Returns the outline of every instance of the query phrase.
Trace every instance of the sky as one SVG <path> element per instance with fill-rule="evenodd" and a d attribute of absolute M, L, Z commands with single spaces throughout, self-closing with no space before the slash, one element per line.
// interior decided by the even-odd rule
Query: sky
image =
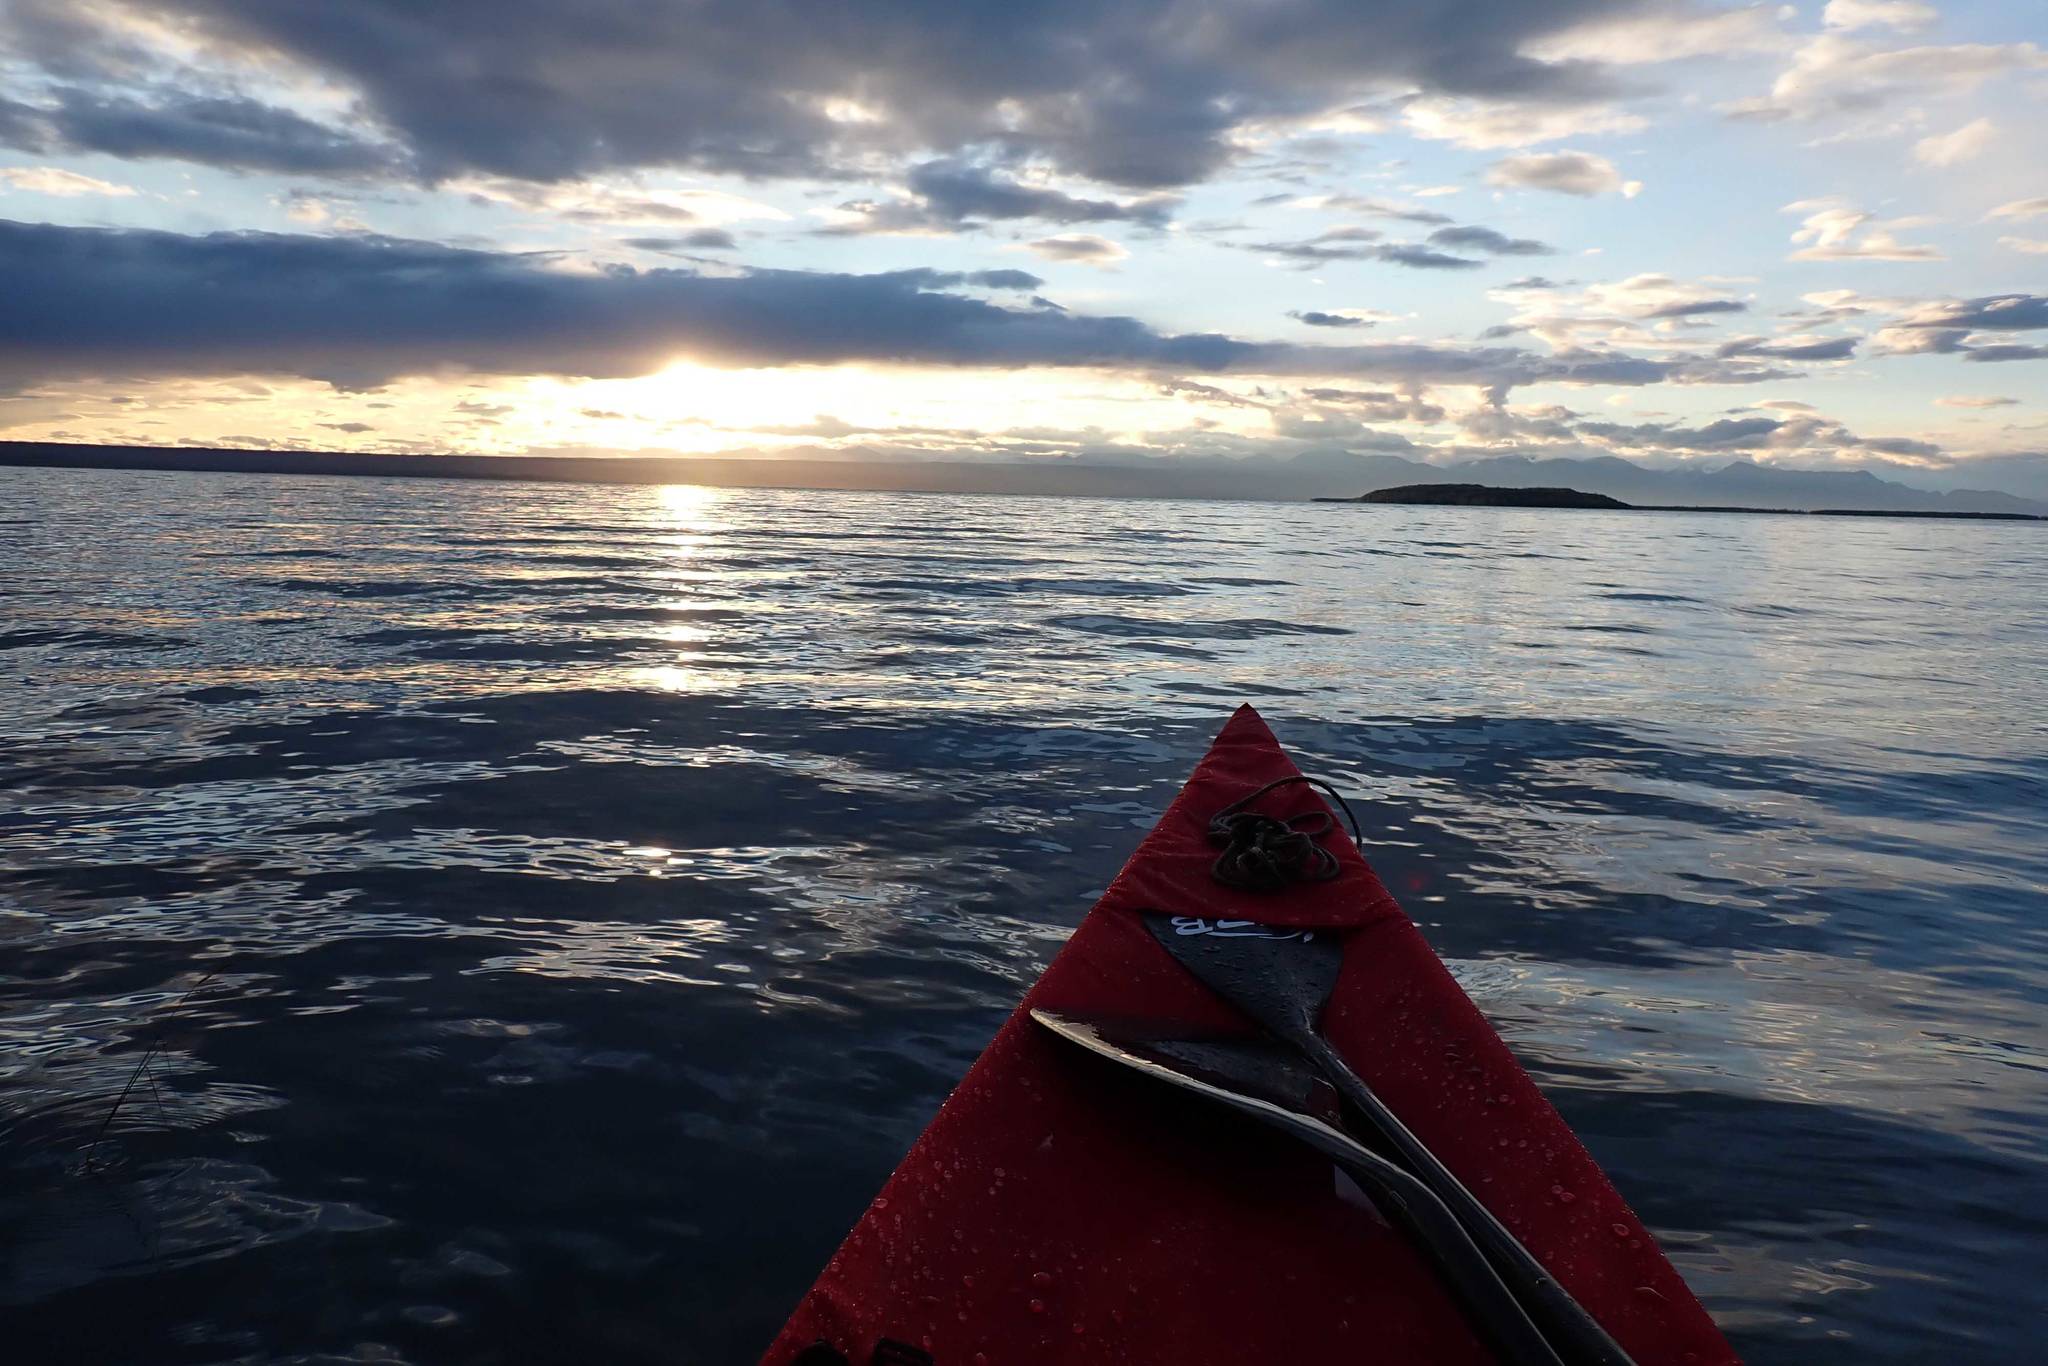
<path fill-rule="evenodd" d="M 1114 462 L 1616 455 L 1653 465 L 1745 459 L 2048 497 L 2048 7 L 2035 0 L 1848 0 L 1746 7 L 1680 0 L 237 0 L 0 0 L 0 439 L 426 452 Z"/>

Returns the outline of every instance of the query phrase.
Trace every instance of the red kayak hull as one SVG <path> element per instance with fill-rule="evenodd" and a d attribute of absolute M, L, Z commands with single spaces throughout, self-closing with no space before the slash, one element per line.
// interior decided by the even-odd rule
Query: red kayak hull
<path fill-rule="evenodd" d="M 1355 1070 L 1643 1366 L 1716 1366 L 1736 1359 L 1706 1313 L 1631 1210 L 1346 838 L 1324 841 L 1343 863 L 1338 879 L 1270 894 L 1230 891 L 1210 877 L 1209 815 L 1256 788 L 1297 771 L 1249 706 L 1232 717 L 1180 795 L 905 1157 L 762 1359 L 779 1366 L 821 1340 L 863 1366 L 886 1340 L 927 1353 L 935 1366 L 1030 1366 L 1114 1362 L 1215 1366 L 1294 1362 L 1487 1363 L 1493 1360 L 1415 1249 L 1311 1151 L 1072 1048 L 1030 1021 L 1028 1009 L 1145 1018 L 1209 1032 L 1244 1031 L 1246 1022 L 1180 967 L 1145 930 L 1139 911 L 1348 931 L 1343 972 L 1321 1027 Z M 1320 809 L 1318 796 L 1297 784 L 1269 795 L 1260 808 L 1281 816 Z"/>

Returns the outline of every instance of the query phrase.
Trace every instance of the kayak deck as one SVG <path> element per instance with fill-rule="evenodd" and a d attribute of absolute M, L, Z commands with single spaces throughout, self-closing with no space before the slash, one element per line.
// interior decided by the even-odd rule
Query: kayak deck
<path fill-rule="evenodd" d="M 1297 773 L 1261 718 L 1247 706 L 1231 719 L 1174 803 L 939 1111 L 804 1298 L 762 1360 L 783 1366 L 821 1340 L 853 1362 L 928 1359 L 937 1366 L 1121 1362 L 1240 1366 L 1255 1362 L 1487 1363 L 1494 1360 L 1422 1257 L 1326 1159 L 1282 1137 L 1078 1052 L 1030 1021 L 1029 1010 L 1132 1017 L 1210 1034 L 1247 1033 L 1248 1023 L 1176 963 L 1145 928 L 1140 912 L 1345 932 L 1344 964 L 1321 1027 L 1345 1060 L 1642 1366 L 1716 1366 L 1736 1359 L 1706 1313 L 1630 1209 L 1345 837 L 1324 840 L 1341 867 L 1336 879 L 1266 893 L 1232 890 L 1213 880 L 1208 818 L 1250 791 Z M 1314 793 L 1297 784 L 1270 793 L 1259 808 L 1278 816 L 1327 810 Z M 882 1342 L 914 1350 L 876 1357 Z"/>

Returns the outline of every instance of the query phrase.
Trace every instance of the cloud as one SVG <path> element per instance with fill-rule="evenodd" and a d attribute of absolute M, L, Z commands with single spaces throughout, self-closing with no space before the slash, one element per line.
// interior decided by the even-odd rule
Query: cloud
<path fill-rule="evenodd" d="M 1501 186 L 1539 189 L 1585 197 L 1606 193 L 1618 193 L 1631 198 L 1641 190 L 1641 182 L 1626 180 L 1612 162 L 1595 154 L 1573 151 L 1546 154 L 1522 154 L 1508 157 L 1494 163 L 1487 171 L 1488 183 Z"/>
<path fill-rule="evenodd" d="M 1509 237 L 1491 228 L 1473 225 L 1441 228 L 1429 234 L 1428 241 L 1433 244 L 1455 248 L 1484 251 L 1490 254 L 1520 256 L 1555 254 L 1555 248 L 1536 240 Z"/>
<path fill-rule="evenodd" d="M 1587 348 L 1545 357 L 1512 348 L 1399 343 L 1327 346 L 1160 332 L 1133 318 L 1081 314 L 1048 307 L 1012 308 L 930 286 L 947 272 L 908 271 L 869 275 L 781 270 L 704 273 L 681 269 L 579 268 L 544 255 L 487 252 L 392 238 L 222 233 L 206 235 L 0 222 L 0 275 L 8 279 L 8 326 L 0 330 L 0 378 L 133 375 L 299 374 L 343 387 L 374 387 L 401 375 L 461 373 L 597 377 L 644 375 L 684 356 L 731 366 L 869 364 L 1010 368 L 1048 366 L 1191 374 L 1358 377 L 1405 386 L 1463 384 L 1498 392 L 1528 384 L 1611 385 L 1738 383 L 1785 377 L 1785 371 L 1748 359 L 1691 356 L 1657 359 Z"/>
<path fill-rule="evenodd" d="M 1933 6 L 1917 0 L 1829 0 L 1823 11 L 1823 22 L 1826 27 L 1845 31 L 1874 26 L 1890 27 L 1904 31 L 1912 31 L 1928 26 L 1938 19 L 1939 13 Z"/>
<path fill-rule="evenodd" d="M 11 118 L 0 119 L 0 140 L 31 151 L 90 153 L 130 159 L 165 158 L 209 164 L 236 170 L 339 177 L 402 176 L 409 173 L 408 157 L 395 146 L 355 132 L 320 124 L 297 113 L 243 97 L 170 94 L 151 104 L 125 95 L 106 95 L 65 87 L 52 107 L 14 106 Z"/>
<path fill-rule="evenodd" d="M 2048 215 L 2048 197 L 2037 197 L 2008 202 L 1989 211 L 1985 216 L 1986 220 L 2025 220 Z"/>
<path fill-rule="evenodd" d="M 2026 330 L 2048 328 L 2048 295 L 2010 293 L 1956 300 L 1935 301 L 1915 308 L 1902 319 L 1900 326 L 1919 329 Z"/>
<path fill-rule="evenodd" d="M 725 191 L 700 188 L 652 188 L 630 181 L 596 180 L 541 184 L 479 176 L 451 182 L 446 186 L 481 204 L 498 205 L 575 222 L 614 225 L 673 225 L 696 222 L 715 226 L 746 220 L 788 221 L 792 215 L 772 205 Z"/>
<path fill-rule="evenodd" d="M 1400 394 L 1388 391 L 1365 391 L 1325 387 L 1309 387 L 1302 390 L 1302 397 L 1319 404 L 1340 409 L 1356 420 L 1363 422 L 1386 422 L 1401 421 L 1431 423 L 1443 420 L 1446 415 L 1444 408 L 1415 394 Z"/>
<path fill-rule="evenodd" d="M 1854 337 L 1820 338 L 1801 337 L 1769 341 L 1754 337 L 1733 339 L 1716 348 L 1716 356 L 1764 356 L 1797 361 L 1830 361 L 1847 359 L 1853 356 L 1859 341 Z"/>
<path fill-rule="evenodd" d="M 2008 235 L 1997 238 L 1999 244 L 2007 249 L 2027 254 L 2048 254 L 2048 239 L 2031 239 Z"/>
<path fill-rule="evenodd" d="M 115 197 L 133 197 L 137 192 L 133 187 L 113 183 L 66 169 L 51 167 L 0 167 L 0 180 L 16 190 L 58 197 L 100 196 Z"/>
<path fill-rule="evenodd" d="M 1376 261 L 1422 269 L 1475 269 L 1484 264 L 1480 261 L 1439 252 L 1412 243 L 1384 242 L 1379 230 L 1357 226 L 1330 229 L 1312 238 L 1299 241 L 1280 241 L 1244 244 L 1244 249 L 1295 262 L 1305 270 L 1325 263 L 1348 261 Z"/>
<path fill-rule="evenodd" d="M 323 428 L 349 434 L 359 434 L 376 430 L 372 425 L 356 421 L 324 422 L 316 424 Z"/>
<path fill-rule="evenodd" d="M 1573 137 L 1638 131 L 1647 126 L 1646 120 L 1606 102 L 1564 103 L 1491 99 L 1425 98 L 1409 101 L 1401 115 L 1410 133 L 1416 137 L 1450 142 L 1466 149 L 1485 150 L 1527 146 Z"/>
<path fill-rule="evenodd" d="M 1963 347 L 1964 361 L 1975 362 L 1995 362 L 2024 361 L 2048 359 L 2048 345 L 2005 343 L 1994 343 Z"/>
<path fill-rule="evenodd" d="M 1652 319 L 1675 319 L 1711 315 L 1747 312 L 1749 305 L 1743 300 L 1727 298 L 1700 298 L 1679 300 L 1654 306 L 1640 316 Z"/>
<path fill-rule="evenodd" d="M 1761 4 L 1727 8 L 1678 3 L 1632 8 L 1539 40 L 1525 51 L 1544 61 L 1588 61 L 1619 64 L 1647 64 L 1779 49 L 1787 42 L 1775 7 Z"/>
<path fill-rule="evenodd" d="M 1830 30 L 1811 39 L 1798 49 L 1790 66 L 1777 77 L 1769 94 L 1722 106 L 1733 117 L 1757 120 L 1812 120 L 1845 113 L 1863 114 L 1916 94 L 1963 94 L 1999 74 L 2048 67 L 2048 54 L 2032 43 L 1986 44 L 1879 49 Z"/>
<path fill-rule="evenodd" d="M 1367 217 L 1383 218 L 1429 225 L 1447 225 L 1456 221 L 1450 216 L 1436 211 L 1398 204 L 1374 198 L 1349 194 L 1334 194 L 1296 198 L 1290 197 L 1284 201 L 1291 207 L 1310 208 L 1341 212 Z"/>
<path fill-rule="evenodd" d="M 1986 409 L 2005 406 L 2016 406 L 2019 401 L 2015 398 L 1996 396 L 1943 396 L 1935 399 L 1934 403 L 1938 406 L 1967 409 Z"/>
<path fill-rule="evenodd" d="M 912 167 L 905 181 L 911 198 L 886 201 L 854 201 L 841 205 L 835 222 L 823 230 L 830 235 L 948 232 L 986 220 L 1038 219 L 1061 224 L 1125 221 L 1151 227 L 1163 227 L 1180 201 L 1174 195 L 1152 194 L 1128 201 L 1079 197 L 1046 185 L 1025 183 L 982 165 L 954 160 L 935 160 Z"/>
<path fill-rule="evenodd" d="M 731 232 L 721 228 L 695 229 L 679 236 L 645 236 L 622 239 L 625 245 L 644 250 L 663 253 L 711 250 L 735 250 L 739 246 Z"/>
<path fill-rule="evenodd" d="M 1582 422 L 1575 427 L 1577 433 L 1598 438 L 1623 447 L 1653 446 L 1665 449 L 1697 452 L 1763 448 L 1787 424 L 1778 418 L 1721 418 L 1697 428 L 1686 428 L 1667 423 L 1625 424 Z"/>
<path fill-rule="evenodd" d="M 1329 312 L 1313 310 L 1297 310 L 1288 312 L 1286 316 L 1309 326 L 1325 328 L 1348 328 L 1371 327 L 1381 320 L 1380 316 L 1367 313 L 1341 312 Z"/>
<path fill-rule="evenodd" d="M 422 177 L 435 181 L 472 172 L 553 182 L 608 171 L 670 166 L 759 177 L 834 175 L 887 158 L 995 147 L 1104 184 L 1148 191 L 1200 182 L 1241 153 L 1240 132 L 1347 108 L 1390 88 L 1560 106 L 1606 99 L 1618 90 L 1597 61 L 1539 61 L 1524 50 L 1549 35 L 1632 7 L 1623 0 L 1472 0 L 1451 19 L 1424 9 L 1386 9 L 1361 22 L 1352 0 L 1294 0 L 1275 6 L 1147 0 L 1092 6 L 957 5 L 940 12 L 917 0 L 876 0 L 816 14 L 742 0 L 565 8 L 555 0 L 499 0 L 486 14 L 466 6 L 280 5 L 271 0 L 10 0 L 4 41 L 18 61 L 83 87 L 99 80 L 233 90 L 261 78 L 277 89 L 347 91 L 364 125 L 387 131 Z M 125 155 L 193 155 L 207 148 L 149 126 L 176 119 L 168 105 L 136 109 Z M 337 168 L 384 162 L 379 152 L 333 147 Z M 276 106 L 247 121 L 298 117 Z"/>
<path fill-rule="evenodd" d="M 1996 127 L 1989 118 L 1979 118 L 1947 134 L 1930 136 L 1915 142 L 1913 150 L 1914 158 L 1924 165 L 1939 167 L 1953 166 L 1975 158 L 1988 148 L 1996 135 Z"/>
<path fill-rule="evenodd" d="M 1802 200 L 1785 206 L 1783 211 L 1805 213 L 1801 227 L 1791 235 L 1792 242 L 1809 244 L 1786 258 L 1797 261 L 1936 261 L 1946 259 L 1938 249 L 1928 245 L 1902 243 L 1895 234 L 1907 228 L 1924 225 L 1929 219 L 1911 217 L 1879 222 L 1872 215 L 1839 199 Z"/>
<path fill-rule="evenodd" d="M 1130 202 L 1081 198 L 1048 187 L 1022 184 L 982 166 L 941 159 L 916 166 L 909 172 L 908 185 L 932 213 L 949 220 L 1035 218 L 1060 223 L 1130 221 L 1151 226 L 1162 226 L 1178 202 L 1172 195 L 1149 195 Z"/>
<path fill-rule="evenodd" d="M 1899 309 L 1899 316 L 1875 335 L 1878 355 L 1961 355 L 1966 362 L 1988 363 L 2048 359 L 2048 346 L 2017 343 L 2005 339 L 1999 334 L 2048 328 L 2048 295 L 2016 293 L 1969 298 L 1921 301 Z"/>
<path fill-rule="evenodd" d="M 1050 260 L 1105 267 L 1129 257 L 1128 250 L 1112 240 L 1093 234 L 1060 234 L 1028 242 L 1028 249 Z"/>
<path fill-rule="evenodd" d="M 1508 291 L 1541 290 L 1550 290 L 1562 287 L 1558 283 L 1542 276 L 1527 276 L 1518 278 L 1495 287 L 1497 290 Z"/>

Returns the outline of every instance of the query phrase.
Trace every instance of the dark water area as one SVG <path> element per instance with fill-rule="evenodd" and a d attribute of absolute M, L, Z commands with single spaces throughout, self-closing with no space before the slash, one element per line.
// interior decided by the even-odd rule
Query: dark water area
<path fill-rule="evenodd" d="M 1378 868 L 1752 1362 L 2022 1361 L 2048 1336 L 2048 1021 L 2048 537 L 2039 526 L 1432 508 L 1124 502 L 0 470 L 0 1359 L 25 1362 L 749 1362 L 928 1116 L 1163 807 L 1236 702 L 1258 704 L 1302 766 L 1352 793 Z M 94 1139 L 145 1054 L 149 1072 Z"/>

